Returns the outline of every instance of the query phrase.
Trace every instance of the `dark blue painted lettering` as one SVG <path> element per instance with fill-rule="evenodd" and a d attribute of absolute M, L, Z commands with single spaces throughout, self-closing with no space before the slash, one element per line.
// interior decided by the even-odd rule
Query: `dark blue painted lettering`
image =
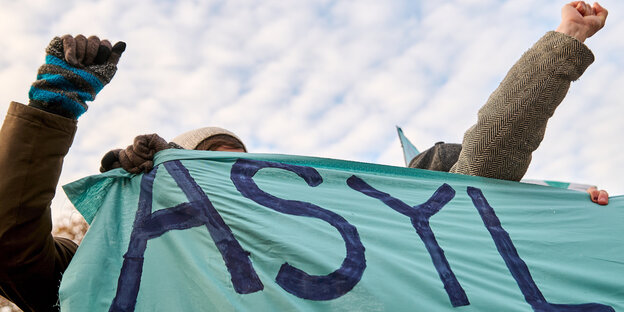
<path fill-rule="evenodd" d="M 455 276 L 444 254 L 443 250 L 439 245 L 431 228 L 429 222 L 430 217 L 435 214 L 454 197 L 455 191 L 448 184 L 444 184 L 438 188 L 431 198 L 424 203 L 420 205 L 412 207 L 386 193 L 377 190 L 358 177 L 354 175 L 347 180 L 347 184 L 353 189 L 366 195 L 377 199 L 396 211 L 410 218 L 412 224 L 428 251 L 451 302 L 454 307 L 469 305 L 470 304 L 464 290 Z"/>
<path fill-rule="evenodd" d="M 493 209 L 489 204 L 483 195 L 480 189 L 468 186 L 467 191 L 479 213 L 485 225 L 492 237 L 499 253 L 502 257 L 514 279 L 515 279 L 527 303 L 530 304 L 534 311 L 548 311 L 557 312 L 561 311 L 578 312 L 586 312 L 593 311 L 607 312 L 616 311 L 611 307 L 597 303 L 577 304 L 573 305 L 567 304 L 554 304 L 547 302 L 545 298 L 534 281 L 526 264 L 520 257 L 509 235 L 503 228 Z"/>
<path fill-rule="evenodd" d="M 310 203 L 291 200 L 286 200 L 278 198 L 261 190 L 254 181 L 253 176 L 262 168 L 275 168 L 290 171 L 298 175 L 310 186 L 314 187 L 322 183 L 322 178 L 315 168 L 239 158 L 232 167 L 231 174 L 231 179 L 241 194 L 259 204 L 285 214 L 317 218 L 323 220 L 337 229 L 345 242 L 346 248 L 346 256 L 340 268 L 330 274 L 323 276 L 310 275 L 303 271 L 287 263 L 282 264 L 276 278 L 277 284 L 290 293 L 301 298 L 313 300 L 329 300 L 337 298 L 347 293 L 359 282 L 366 267 L 365 249 L 360 240 L 357 229 L 341 216 L 335 213 Z"/>
<path fill-rule="evenodd" d="M 225 262 L 226 267 L 230 274 L 235 291 L 242 294 L 247 294 L 262 290 L 263 286 L 252 265 L 247 252 L 243 249 L 199 185 L 194 180 L 186 168 L 178 161 L 163 163 L 166 169 L 186 196 L 189 202 L 165 209 L 152 212 L 153 185 L 158 166 L 143 176 L 142 180 L 138 206 L 128 249 L 125 255 L 118 283 L 116 294 L 109 311 L 133 311 L 135 307 L 141 279 L 145 252 L 148 240 L 158 237 L 171 230 L 182 230 L 205 225 L 221 254 Z"/>

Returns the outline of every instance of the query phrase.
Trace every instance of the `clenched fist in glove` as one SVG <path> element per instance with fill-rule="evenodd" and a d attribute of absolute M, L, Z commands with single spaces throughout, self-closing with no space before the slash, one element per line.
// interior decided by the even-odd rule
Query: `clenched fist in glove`
<path fill-rule="evenodd" d="M 135 137 L 133 145 L 129 145 L 126 149 L 118 149 L 109 151 L 102 159 L 100 171 L 103 172 L 120 167 L 131 173 L 138 174 L 144 172 L 149 172 L 153 167 L 153 159 L 155 154 L 159 151 L 173 147 L 178 147 L 174 144 L 168 143 L 161 137 L 156 134 L 148 134 Z"/>
<path fill-rule="evenodd" d="M 39 68 L 37 78 L 29 91 L 30 105 L 37 108 L 69 118 L 76 119 L 88 109 L 86 101 L 93 101 L 96 95 L 113 77 L 117 69 L 117 63 L 126 46 L 124 42 L 117 42 L 113 47 L 108 40 L 101 40 L 95 36 L 87 38 L 82 35 L 75 36 L 66 35 L 61 38 L 55 37 L 50 43 L 46 50 L 46 63 Z"/>

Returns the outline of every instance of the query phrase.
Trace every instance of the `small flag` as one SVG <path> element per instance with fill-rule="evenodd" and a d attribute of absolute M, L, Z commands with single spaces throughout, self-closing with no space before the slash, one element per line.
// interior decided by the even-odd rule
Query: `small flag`
<path fill-rule="evenodd" d="M 416 147 L 406 138 L 402 130 L 399 126 L 396 126 L 398 134 L 403 150 L 405 162 L 406 166 L 409 166 L 409 162 L 416 156 L 420 153 Z"/>

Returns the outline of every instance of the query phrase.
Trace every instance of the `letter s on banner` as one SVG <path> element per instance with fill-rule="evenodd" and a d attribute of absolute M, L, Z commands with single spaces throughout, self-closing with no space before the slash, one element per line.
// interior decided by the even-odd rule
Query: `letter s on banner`
<path fill-rule="evenodd" d="M 238 190 L 242 195 L 261 205 L 279 212 L 287 214 L 321 219 L 336 228 L 345 242 L 346 248 L 346 256 L 340 268 L 330 274 L 322 276 L 311 275 L 287 263 L 282 264 L 275 281 L 285 290 L 298 297 L 311 300 L 329 300 L 337 298 L 349 292 L 360 280 L 366 267 L 365 249 L 361 242 L 357 229 L 341 216 L 333 212 L 310 203 L 292 200 L 284 200 L 262 191 L 253 180 L 253 176 L 260 170 L 264 168 L 275 168 L 290 171 L 298 175 L 310 186 L 314 187 L 320 185 L 323 180 L 319 173 L 312 167 L 301 166 L 247 159 L 238 159 L 232 167 L 231 172 L 231 179 Z"/>

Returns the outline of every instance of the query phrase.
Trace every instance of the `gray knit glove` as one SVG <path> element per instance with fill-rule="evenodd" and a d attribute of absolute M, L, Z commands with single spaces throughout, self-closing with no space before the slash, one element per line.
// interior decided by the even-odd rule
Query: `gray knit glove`
<path fill-rule="evenodd" d="M 66 35 L 61 38 L 55 37 L 50 43 L 46 50 L 46 63 L 39 68 L 36 82 L 32 84 L 29 94 L 30 101 L 29 105 L 40 109 L 73 119 L 77 118 L 88 109 L 86 101 L 93 101 L 96 95 L 113 77 L 117 69 L 116 65 L 126 46 L 124 42 L 117 42 L 113 47 L 108 40 L 101 40 L 95 36 L 87 38 L 81 35 L 74 37 Z"/>

